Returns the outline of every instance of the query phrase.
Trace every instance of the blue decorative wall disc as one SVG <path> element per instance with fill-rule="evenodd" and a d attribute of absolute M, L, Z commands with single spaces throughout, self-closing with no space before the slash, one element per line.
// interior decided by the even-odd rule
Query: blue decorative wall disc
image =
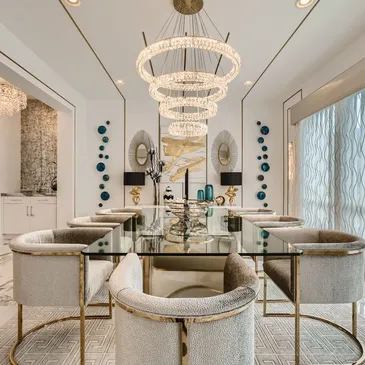
<path fill-rule="evenodd" d="M 266 197 L 266 193 L 262 191 L 261 191 L 257 193 L 257 198 L 260 200 L 264 200 Z"/>
<path fill-rule="evenodd" d="M 110 196 L 111 195 L 107 192 L 105 191 L 103 192 L 102 192 L 100 196 L 103 201 L 105 201 L 109 200 Z"/>
<path fill-rule="evenodd" d="M 263 142 L 264 144 L 264 138 L 263 137 L 259 137 L 258 139 L 258 143 L 262 144 Z"/>
<path fill-rule="evenodd" d="M 109 141 L 109 137 L 105 136 L 102 138 L 102 140 L 104 143 L 108 143 Z"/>
<path fill-rule="evenodd" d="M 109 181 L 110 178 L 109 175 L 105 174 L 104 176 L 103 174 L 103 180 L 105 181 Z"/>
<path fill-rule="evenodd" d="M 268 147 L 267 146 L 263 146 L 262 149 L 262 151 L 266 152 L 268 149 Z"/>
<path fill-rule="evenodd" d="M 104 126 L 102 125 L 98 127 L 98 133 L 101 134 L 105 134 L 107 130 L 108 129 Z"/>
<path fill-rule="evenodd" d="M 262 189 L 265 189 L 263 190 L 267 189 L 267 185 L 265 184 L 263 184 L 262 187 Z"/>
<path fill-rule="evenodd" d="M 258 175 L 257 179 L 260 181 L 263 181 L 264 180 L 264 176 L 262 175 Z"/>
<path fill-rule="evenodd" d="M 105 164 L 103 163 L 98 163 L 96 167 L 99 172 L 101 172 L 105 170 Z"/>
<path fill-rule="evenodd" d="M 264 162 L 261 166 L 262 171 L 266 172 L 270 170 L 270 166 L 269 164 L 265 162 L 265 164 Z"/>
<path fill-rule="evenodd" d="M 260 129 L 260 130 L 263 135 L 268 135 L 270 131 L 269 129 L 270 128 L 266 126 L 262 126 Z"/>
<path fill-rule="evenodd" d="M 267 239 L 270 235 L 270 233 L 264 230 L 261 232 L 261 236 L 263 239 Z"/>
<path fill-rule="evenodd" d="M 102 151 L 104 151 L 105 147 L 101 145 L 100 147 L 99 145 L 99 150 Z"/>

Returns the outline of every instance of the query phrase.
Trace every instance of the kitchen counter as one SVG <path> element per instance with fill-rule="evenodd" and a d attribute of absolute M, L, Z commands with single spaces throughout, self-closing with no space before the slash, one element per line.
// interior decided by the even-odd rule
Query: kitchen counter
<path fill-rule="evenodd" d="M 31 194 L 17 193 L 1 193 L 1 196 L 4 197 L 46 197 L 44 196 L 51 197 L 55 197 L 58 195 L 55 193 L 36 193 L 29 195 Z"/>

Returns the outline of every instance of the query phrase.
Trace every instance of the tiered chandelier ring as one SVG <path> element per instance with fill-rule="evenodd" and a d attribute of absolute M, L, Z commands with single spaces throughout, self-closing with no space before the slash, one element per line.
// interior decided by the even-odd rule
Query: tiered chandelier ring
<path fill-rule="evenodd" d="M 181 49 L 187 49 L 189 48 L 217 53 L 217 54 L 227 58 L 232 62 L 232 69 L 222 77 L 223 80 L 226 84 L 230 82 L 238 75 L 241 64 L 239 54 L 228 44 L 218 40 L 206 37 L 194 36 L 181 36 L 179 37 L 168 38 L 152 44 L 144 49 L 138 56 L 136 66 L 137 66 L 137 70 L 142 78 L 149 83 L 153 83 L 156 78 L 146 70 L 145 65 L 147 61 L 151 60 L 155 56 L 170 51 L 175 51 Z"/>

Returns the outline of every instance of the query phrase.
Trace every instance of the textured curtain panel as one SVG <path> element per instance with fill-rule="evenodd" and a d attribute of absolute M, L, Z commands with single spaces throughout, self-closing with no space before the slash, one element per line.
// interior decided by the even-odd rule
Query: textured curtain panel
<path fill-rule="evenodd" d="M 300 122 L 300 130 L 297 145 L 299 149 L 299 157 L 298 162 L 300 173 L 297 182 L 300 214 L 308 226 L 321 228 L 336 229 L 356 234 L 365 237 L 365 91 L 363 90 L 307 118 Z"/>

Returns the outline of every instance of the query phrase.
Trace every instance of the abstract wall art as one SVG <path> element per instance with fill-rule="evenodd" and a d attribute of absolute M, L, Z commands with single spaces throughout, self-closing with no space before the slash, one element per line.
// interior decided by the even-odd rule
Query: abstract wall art
<path fill-rule="evenodd" d="M 260 173 L 257 177 L 257 181 L 261 182 L 265 180 L 265 174 L 269 172 L 271 167 L 269 161 L 268 162 L 269 156 L 267 152 L 268 148 L 266 144 L 260 147 L 260 153 L 257 158 L 259 162 L 259 167 Z M 260 146 L 266 142 L 265 138 L 267 138 L 270 132 L 270 128 L 266 125 L 262 125 L 261 121 L 257 121 L 256 124 L 258 126 L 260 135 L 257 139 Z M 263 203 L 263 207 L 268 207 L 268 203 L 266 201 L 268 193 L 267 195 L 268 184 L 261 184 L 260 189 L 256 194 L 256 198 Z"/>
<path fill-rule="evenodd" d="M 109 160 L 109 154 L 100 153 L 100 151 L 105 151 L 110 138 L 104 134 L 107 133 L 108 129 L 109 128 L 105 127 L 110 125 L 110 121 L 106 121 L 104 125 L 98 126 L 97 131 L 98 135 L 101 136 L 101 143 L 98 148 L 99 151 L 98 154 L 99 161 L 96 166 L 97 171 L 101 173 L 101 179 L 105 182 L 109 181 L 109 175 L 104 172 L 107 168 L 106 160 Z M 99 207 L 103 207 L 103 202 L 110 200 L 110 193 L 106 191 L 106 187 L 105 183 L 99 183 L 99 189 L 102 190 L 99 196 L 100 200 L 101 200 L 98 204 Z"/>

